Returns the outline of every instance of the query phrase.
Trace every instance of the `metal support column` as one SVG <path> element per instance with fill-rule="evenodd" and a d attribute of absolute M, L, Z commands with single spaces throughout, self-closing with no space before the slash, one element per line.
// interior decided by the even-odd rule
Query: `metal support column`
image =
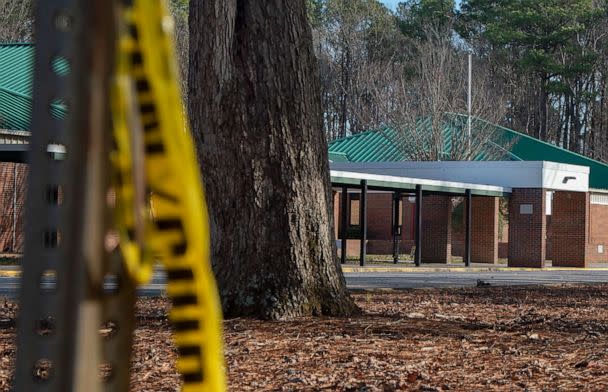
<path fill-rule="evenodd" d="M 347 248 L 347 240 L 348 218 L 348 188 L 343 186 L 341 197 L 341 264 L 346 264 Z"/>
<path fill-rule="evenodd" d="M 16 249 L 17 217 L 17 163 L 13 163 L 13 186 L 12 209 L 12 235 L 11 252 L 16 253 L 15 247 Z"/>
<path fill-rule="evenodd" d="M 422 189 L 421 185 L 416 185 L 416 219 L 415 238 L 416 242 L 415 257 L 415 265 L 420 267 L 421 263 L 421 258 L 422 236 L 422 206 L 423 198 Z"/>
<path fill-rule="evenodd" d="M 367 228 L 367 180 L 361 180 L 360 210 L 360 249 L 360 266 L 365 266 L 366 252 Z"/>
<path fill-rule="evenodd" d="M 50 140 L 65 147 L 71 157 L 81 158 L 80 153 L 86 148 L 73 142 L 77 134 L 87 129 L 75 120 L 73 114 L 64 118 L 55 118 L 49 109 L 51 102 L 59 99 L 70 103 L 71 114 L 82 110 L 82 101 L 76 98 L 75 92 L 77 84 L 73 77 L 79 64 L 72 63 L 69 75 L 60 75 L 53 70 L 52 63 L 57 56 L 70 59 L 76 59 L 77 35 L 86 24 L 78 10 L 78 1 L 72 0 L 35 2 L 34 12 L 36 33 L 35 57 L 32 88 L 32 133 L 28 155 L 30 167 L 26 215 L 25 252 L 22 265 L 17 341 L 18 347 L 13 387 L 15 391 L 46 392 L 74 391 L 75 333 L 77 326 L 77 309 L 84 280 L 80 248 L 79 208 L 75 201 L 81 189 L 76 189 L 76 185 L 83 183 L 84 173 L 74 170 L 68 173 L 68 169 L 82 167 L 82 160 L 77 166 L 66 160 L 57 160 L 47 151 Z M 58 197 L 60 189 L 65 196 L 62 203 Z"/>
<path fill-rule="evenodd" d="M 471 190 L 467 189 L 465 192 L 465 196 L 466 200 L 465 207 L 466 232 L 465 237 L 465 247 L 464 262 L 466 267 L 469 267 L 471 263 L 471 235 L 472 209 L 472 197 Z"/>
<path fill-rule="evenodd" d="M 400 216 L 402 212 L 400 208 L 401 202 L 401 192 L 394 192 L 393 197 L 393 206 L 392 210 L 393 220 L 392 228 L 393 240 L 393 258 L 394 264 L 398 264 L 399 255 L 400 251 L 399 246 L 399 238 L 401 234 Z"/>

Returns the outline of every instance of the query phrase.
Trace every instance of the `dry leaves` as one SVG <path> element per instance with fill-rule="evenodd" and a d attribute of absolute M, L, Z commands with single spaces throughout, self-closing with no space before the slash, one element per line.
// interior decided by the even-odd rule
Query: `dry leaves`
<path fill-rule="evenodd" d="M 572 286 L 411 290 L 393 293 L 355 294 L 355 299 L 365 312 L 363 316 L 346 319 L 324 318 L 307 318 L 294 321 L 272 322 L 247 319 L 233 319 L 225 322 L 226 358 L 231 390 L 238 391 L 426 391 L 513 390 L 542 391 L 565 390 L 608 390 L 608 285 Z M 138 302 L 134 354 L 132 365 L 132 391 L 179 391 L 179 381 L 174 364 L 176 356 L 166 315 L 169 305 L 164 299 L 142 299 Z M 14 358 L 14 328 L 15 304 L 0 301 L 0 389 L 8 391 Z"/>

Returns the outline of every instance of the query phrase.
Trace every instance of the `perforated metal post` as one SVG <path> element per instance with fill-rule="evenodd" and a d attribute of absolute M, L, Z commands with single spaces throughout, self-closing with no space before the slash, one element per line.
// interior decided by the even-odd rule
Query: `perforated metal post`
<path fill-rule="evenodd" d="M 74 98 L 75 83 L 73 70 L 76 42 L 76 31 L 82 28 L 74 0 L 54 0 L 35 2 L 36 38 L 33 96 L 32 132 L 28 160 L 30 164 L 29 185 L 27 199 L 25 252 L 22 269 L 19 317 L 18 321 L 17 358 L 14 390 L 19 392 L 56 391 L 73 391 L 73 369 L 75 347 L 76 311 L 81 291 L 82 273 L 82 264 L 74 251 L 79 240 L 74 234 L 75 213 L 74 182 L 68 173 L 68 161 L 59 159 L 57 155 L 48 152 L 51 145 L 62 145 L 73 158 L 78 158 L 78 149 L 74 147 L 73 138 L 78 127 L 71 111 L 79 109 L 79 103 Z M 66 75 L 59 74 L 53 66 L 55 61 L 70 61 L 71 71 Z M 59 118 L 53 109 L 59 106 L 68 109 L 68 118 Z"/>
<path fill-rule="evenodd" d="M 21 287 L 15 391 L 80 391 L 95 392 L 104 389 L 99 375 L 103 346 L 98 332 L 104 325 L 104 315 L 111 315 L 111 322 L 119 323 L 125 318 L 124 305 L 129 303 L 129 296 L 122 296 L 119 304 L 106 301 L 103 288 L 104 273 L 115 270 L 119 287 L 129 288 L 128 281 L 121 282 L 120 262 L 109 263 L 103 244 L 107 221 L 106 193 L 108 181 L 109 90 L 114 50 L 114 2 L 106 0 L 84 1 L 36 1 L 36 50 L 31 149 L 29 155 L 30 171 L 26 218 L 26 244 Z M 120 339 L 119 353 L 104 365 L 111 373 L 110 380 L 123 380 L 126 368 L 126 383 L 106 382 L 106 390 L 128 390 L 129 339 Z M 130 325 L 126 323 L 113 335 L 130 337 Z M 57 62 L 70 64 L 67 74 L 58 70 Z M 65 118 L 58 115 L 62 110 L 68 112 Z"/>

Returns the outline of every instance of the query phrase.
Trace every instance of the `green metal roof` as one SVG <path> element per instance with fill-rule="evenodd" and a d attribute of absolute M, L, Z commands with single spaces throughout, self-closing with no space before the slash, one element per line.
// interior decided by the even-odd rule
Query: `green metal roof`
<path fill-rule="evenodd" d="M 347 157 L 347 161 L 358 162 L 400 161 L 404 160 L 404 154 L 386 134 L 393 131 L 388 130 L 386 131 L 370 131 L 359 133 L 355 135 L 330 142 L 329 147 L 329 155 L 341 154 Z"/>
<path fill-rule="evenodd" d="M 0 129 L 30 130 L 32 99 L 32 87 L 34 71 L 34 45 L 29 43 L 13 43 L 9 44 L 0 44 Z M 64 58 L 59 57 L 53 60 L 51 67 L 60 75 L 66 75 L 70 71 L 69 62 Z M 56 117 L 64 117 L 66 110 L 65 106 L 58 101 L 50 104 L 51 114 Z"/>
<path fill-rule="evenodd" d="M 602 189 L 608 189 L 608 164 L 598 161 L 539 140 L 510 129 L 491 124 L 479 119 L 474 119 L 472 130 L 473 134 L 476 128 L 491 126 L 496 128 L 491 140 L 484 141 L 484 150 L 474 159 L 479 161 L 488 160 L 554 161 L 554 162 L 586 166 L 590 168 L 589 184 L 591 188 Z M 351 136 L 333 141 L 329 145 L 329 154 L 339 153 L 345 154 L 350 162 L 385 162 L 404 161 L 408 160 L 407 145 L 407 137 L 396 137 L 395 131 L 387 130 L 377 130 L 364 132 Z M 459 148 L 453 145 L 452 141 L 459 139 L 452 136 L 457 132 L 464 132 L 467 116 L 463 115 L 456 115 L 450 114 L 443 131 L 444 153 L 448 157 L 451 148 Z M 420 125 L 425 125 L 423 120 Z"/>
<path fill-rule="evenodd" d="M 349 162 L 348 156 L 346 154 L 339 152 L 329 152 L 329 160 L 333 162 Z"/>

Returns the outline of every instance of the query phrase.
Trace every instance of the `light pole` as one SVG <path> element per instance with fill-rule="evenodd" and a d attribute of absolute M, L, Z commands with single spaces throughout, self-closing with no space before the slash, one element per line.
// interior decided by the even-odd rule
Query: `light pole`
<path fill-rule="evenodd" d="M 471 127 L 472 117 L 471 119 L 472 113 L 472 53 L 469 52 L 468 57 L 468 95 L 467 104 L 468 108 L 467 135 L 468 136 L 467 143 L 467 151 L 468 159 L 472 161 L 471 152 Z"/>

